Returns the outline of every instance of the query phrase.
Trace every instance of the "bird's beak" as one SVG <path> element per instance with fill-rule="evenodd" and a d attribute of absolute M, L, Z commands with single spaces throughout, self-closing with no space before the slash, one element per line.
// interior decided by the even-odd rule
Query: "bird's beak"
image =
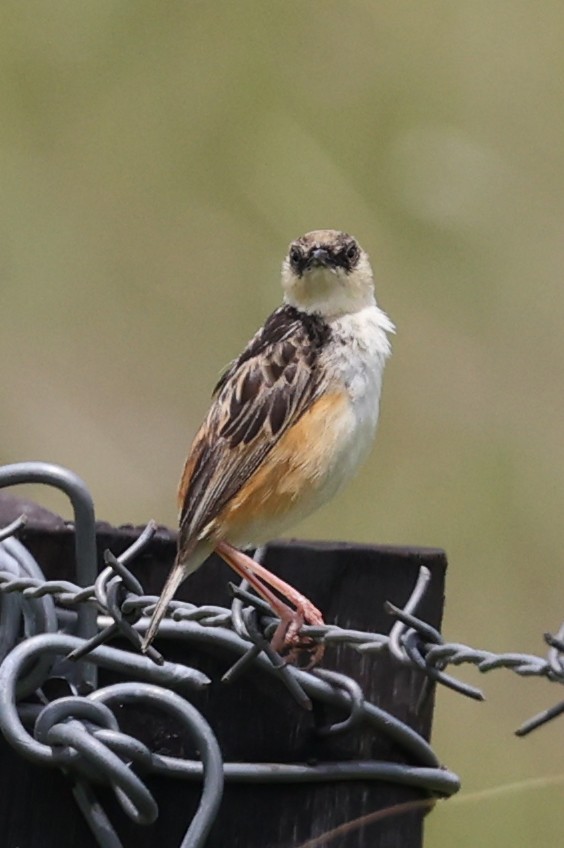
<path fill-rule="evenodd" d="M 306 268 L 324 267 L 330 267 L 334 264 L 331 253 L 325 248 L 320 247 L 312 250 L 307 259 Z"/>

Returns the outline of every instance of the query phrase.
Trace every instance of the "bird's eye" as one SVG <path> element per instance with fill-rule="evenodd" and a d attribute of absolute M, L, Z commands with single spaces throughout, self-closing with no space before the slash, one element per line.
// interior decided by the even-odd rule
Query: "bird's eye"
<path fill-rule="evenodd" d="M 346 256 L 350 263 L 355 261 L 358 256 L 358 248 L 355 243 L 351 243 L 346 250 Z"/>
<path fill-rule="evenodd" d="M 299 248 L 294 245 L 290 250 L 289 256 L 291 264 L 295 266 L 299 265 L 301 260 L 302 256 L 301 252 Z"/>

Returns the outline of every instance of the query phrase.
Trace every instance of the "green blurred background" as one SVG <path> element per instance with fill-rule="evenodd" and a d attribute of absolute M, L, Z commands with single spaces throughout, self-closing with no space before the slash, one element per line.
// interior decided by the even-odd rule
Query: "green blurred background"
<path fill-rule="evenodd" d="M 42 458 L 71 467 L 91 485 L 100 518 L 118 522 L 175 522 L 175 487 L 185 453 L 219 372 L 279 301 L 278 267 L 289 241 L 308 229 L 334 226 L 354 233 L 373 257 L 379 301 L 398 325 L 394 354 L 386 375 L 380 431 L 372 458 L 344 495 L 295 530 L 295 535 L 445 547 L 450 557 L 445 635 L 479 647 L 544 653 L 542 631 L 556 629 L 562 616 L 562 517 L 564 513 L 564 360 L 562 267 L 564 263 L 564 7 L 559 2 L 335 2 L 154 2 L 115 0 L 49 2 L 4 0 L 0 10 L 2 220 L 0 226 L 1 462 Z M 561 695 L 547 683 L 498 672 L 482 679 L 471 669 L 464 677 L 485 687 L 489 700 L 479 705 L 441 690 L 433 739 L 442 760 L 462 777 L 464 792 L 556 774 L 562 770 L 562 719 L 521 741 L 511 734 L 520 722 Z M 510 847 L 560 844 L 564 825 L 562 784 L 516 791 L 476 803 L 451 800 L 429 818 L 427 845 Z M 67 514 L 64 501 L 41 493 L 44 503 Z"/>

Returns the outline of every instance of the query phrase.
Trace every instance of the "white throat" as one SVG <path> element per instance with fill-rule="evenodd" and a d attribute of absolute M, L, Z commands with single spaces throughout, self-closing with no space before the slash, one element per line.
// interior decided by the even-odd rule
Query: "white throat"
<path fill-rule="evenodd" d="M 284 263 L 282 270 L 282 283 L 285 303 L 307 313 L 316 313 L 328 318 L 355 313 L 367 307 L 375 305 L 373 278 L 369 262 L 361 262 L 353 272 L 347 273 L 340 269 L 329 269 L 324 267 L 314 268 L 299 276 L 294 273 L 288 263 Z"/>

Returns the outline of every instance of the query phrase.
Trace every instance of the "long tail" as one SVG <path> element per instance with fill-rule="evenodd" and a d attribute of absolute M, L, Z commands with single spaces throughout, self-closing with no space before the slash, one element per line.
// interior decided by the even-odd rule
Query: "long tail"
<path fill-rule="evenodd" d="M 210 553 L 210 548 L 198 545 L 187 561 L 182 562 L 177 558 L 169 574 L 158 602 L 152 614 L 150 622 L 141 645 L 141 651 L 145 653 L 155 638 L 161 621 L 165 614 L 168 606 L 180 584 L 194 571 L 200 566 Z"/>

